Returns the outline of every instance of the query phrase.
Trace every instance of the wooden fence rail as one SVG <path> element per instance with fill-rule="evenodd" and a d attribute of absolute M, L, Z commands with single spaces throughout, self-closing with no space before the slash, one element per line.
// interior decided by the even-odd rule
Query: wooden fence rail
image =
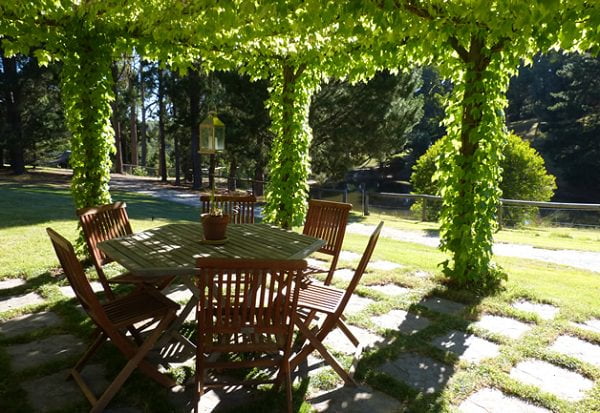
<path fill-rule="evenodd" d="M 600 212 L 600 204 L 584 203 L 547 202 L 507 199 L 500 198 L 498 218 L 499 224 L 502 228 L 503 220 L 502 207 L 507 206 L 530 207 L 550 209 L 570 210 L 591 211 Z M 442 197 L 438 196 L 422 194 L 410 194 L 388 193 L 383 192 L 376 195 L 391 197 L 399 199 L 423 200 L 422 215 L 422 220 L 425 220 L 428 200 L 442 201 Z"/>

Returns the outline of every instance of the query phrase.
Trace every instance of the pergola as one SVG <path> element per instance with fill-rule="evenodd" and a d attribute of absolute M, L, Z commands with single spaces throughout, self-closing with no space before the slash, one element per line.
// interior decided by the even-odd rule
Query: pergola
<path fill-rule="evenodd" d="M 24 1 L 4 0 L 0 2 L 0 33 L 5 54 L 33 53 L 42 65 L 54 60 L 62 61 L 62 92 L 68 126 L 72 133 L 72 190 L 77 208 L 109 202 L 110 154 L 114 150 L 113 133 L 110 122 L 112 93 L 111 62 L 120 55 L 135 50 L 143 57 L 182 72 L 194 64 L 205 70 L 235 70 L 270 81 L 269 107 L 275 139 L 270 156 L 266 219 L 286 227 L 300 223 L 304 215 L 310 162 L 308 152 L 311 134 L 307 119 L 310 99 L 322 79 L 333 77 L 359 81 L 371 77 L 377 69 L 403 70 L 412 66 L 433 63 L 453 82 L 453 93 L 446 103 L 445 125 L 448 133 L 436 176 L 443 186 L 442 248 L 453 257 L 444 264 L 445 272 L 458 284 L 482 290 L 497 285 L 502 275 L 491 263 L 492 236 L 499 197 L 498 181 L 502 178 L 498 165 L 506 135 L 504 123 L 505 92 L 510 78 L 522 60 L 555 46 L 596 52 L 600 37 L 600 4 L 593 0 L 358 0 L 345 1 L 299 0 L 211 0 L 38 0 Z"/>

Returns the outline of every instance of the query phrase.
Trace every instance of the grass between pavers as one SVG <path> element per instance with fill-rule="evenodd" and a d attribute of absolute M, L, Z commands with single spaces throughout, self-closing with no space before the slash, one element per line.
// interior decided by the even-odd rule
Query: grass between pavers
<path fill-rule="evenodd" d="M 359 365 L 358 375 L 375 387 L 408 403 L 408 409 L 415 412 L 450 411 L 477 389 L 490 386 L 499 389 L 508 395 L 513 395 L 555 411 L 565 412 L 600 411 L 600 368 L 553 351 L 549 347 L 559 335 L 568 334 L 600 345 L 600 335 L 573 327 L 568 321 L 580 321 L 600 316 L 600 275 L 586 271 L 530 260 L 503 257 L 498 260 L 510 276 L 505 289 L 493 296 L 480 298 L 463 291 L 450 290 L 443 286 L 436 264 L 444 259 L 444 255 L 434 248 L 381 238 L 373 259 L 383 259 L 406 265 L 394 271 L 372 271 L 365 275 L 359 294 L 377 300 L 359 314 L 349 317 L 349 321 L 384 336 L 388 346 L 367 351 Z M 539 359 L 581 374 L 595 382 L 595 386 L 584 400 L 574 403 L 567 402 L 509 377 L 510 369 L 519 362 L 528 359 Z M 415 352 L 451 366 L 456 370 L 440 394 L 424 395 L 380 372 L 377 368 L 388 360 L 392 360 L 405 352 Z M 430 344 L 432 339 L 451 330 L 473 333 L 500 345 L 500 355 L 476 365 L 460 361 L 455 354 L 438 349 Z M 378 327 L 371 322 L 371 317 L 386 313 L 393 309 L 401 309 L 427 317 L 433 324 L 410 336 Z M 489 332 L 470 324 L 484 313 L 507 316 L 530 324 L 534 327 L 517 341 Z M 468 304 L 460 315 L 442 315 L 419 305 L 421 299 L 427 296 L 437 296 Z M 551 304 L 560 307 L 560 313 L 552 320 L 543 320 L 537 315 L 515 309 L 510 304 L 520 298 L 535 302 Z M 368 285 L 390 283 L 411 288 L 410 294 L 393 297 L 368 289 Z M 366 244 L 367 236 L 347 234 L 343 249 L 356 251 Z M 426 279 L 412 275 L 418 270 L 424 270 L 435 276 Z M 346 282 L 334 281 L 337 286 L 343 288 Z"/>
<path fill-rule="evenodd" d="M 551 351 L 549 347 L 558 335 L 569 334 L 600 345 L 600 335 L 573 327 L 568 321 L 581 321 L 600 316 L 600 276 L 590 272 L 535 261 L 512 258 L 497 258 L 509 275 L 505 290 L 493 296 L 480 298 L 463 291 L 449 290 L 443 285 L 437 264 L 447 258 L 435 248 L 381 238 L 372 259 L 392 261 L 404 266 L 392 271 L 372 271 L 366 274 L 356 293 L 374 300 L 366 309 L 348 318 L 349 322 L 384 336 L 388 345 L 365 352 L 357 373 L 359 378 L 405 403 L 409 411 L 449 411 L 479 388 L 490 386 L 555 411 L 600 411 L 600 369 L 576 359 Z M 20 314 L 49 309 L 58 313 L 65 321 L 64 325 L 9 339 L 0 338 L 0 370 L 9 372 L 0 382 L 0 403 L 9 403 L 8 408 L 0 404 L 0 411 L 29 411 L 20 382 L 71 367 L 75 360 L 71 359 L 30 369 L 17 375 L 12 374 L 5 349 L 8 345 L 41 339 L 63 331 L 88 339 L 91 326 L 79 312 L 73 310 L 73 303 L 60 295 L 57 286 L 64 285 L 51 270 L 58 264 L 43 228 L 53 226 L 73 241 L 76 237 L 76 220 L 68 193 L 65 188 L 40 185 L 29 185 L 21 188 L 0 183 L 0 195 L 8 193 L 16 218 L 12 221 L 3 204 L 5 197 L 0 196 L 0 240 L 14 239 L 21 235 L 16 229 L 38 239 L 32 243 L 13 241 L 19 250 L 7 261 L 0 262 L 0 277 L 20 275 L 28 279 L 27 285 L 0 292 L 0 297 L 34 291 L 39 293 L 47 300 L 44 304 L 0 314 L 0 322 Z M 543 360 L 579 373 L 597 383 L 582 402 L 569 403 L 509 378 L 510 369 L 520 361 L 533 358 Z M 456 370 L 442 392 L 431 395 L 424 395 L 378 371 L 380 365 L 406 351 L 416 352 L 452 366 Z M 127 200 L 135 231 L 176 220 L 197 220 L 196 209 L 134 194 L 116 194 L 113 198 Z M 476 334 L 500 345 L 500 356 L 475 365 L 460 361 L 455 354 L 438 349 L 430 344 L 432 339 L 451 330 L 458 330 Z M 169 401 L 165 390 L 136 373 L 118 394 L 114 405 L 130 405 L 149 411 L 164 411 L 152 406 L 168 409 Z M 402 309 L 427 317 L 433 324 L 411 336 L 373 326 L 371 317 L 386 313 L 393 309 Z M 487 332 L 470 324 L 483 313 L 509 316 L 536 326 L 519 340 L 513 340 Z M 535 315 L 514 309 L 510 304 L 520 298 L 559 306 L 561 311 L 554 320 L 544 321 Z M 432 295 L 451 299 L 469 306 L 459 315 L 442 315 L 418 304 L 423 298 Z M 307 384 L 303 381 L 296 389 L 297 401 L 315 389 L 326 389 L 340 382 L 325 370 Z M 273 395 L 268 391 L 265 400 L 244 406 L 245 411 L 269 411 L 281 405 L 281 394 Z M 411 289 L 408 294 L 392 297 L 370 289 L 369 285 L 394 283 Z M 343 249 L 361 254 L 367 242 L 366 236 L 347 233 Z M 122 357 L 109 347 L 102 352 L 109 374 L 122 365 Z M 192 377 L 193 368 L 173 373 L 181 380 Z M 48 200 L 47 207 L 32 211 L 28 205 L 42 205 Z M 88 406 L 83 403 L 67 411 L 85 410 Z M 432 278 L 416 277 L 417 272 L 430 273 Z M 300 411 L 309 411 L 310 407 L 304 402 Z M 21 254 L 28 259 L 14 263 Z M 336 286 L 345 287 L 345 282 L 335 281 Z"/>

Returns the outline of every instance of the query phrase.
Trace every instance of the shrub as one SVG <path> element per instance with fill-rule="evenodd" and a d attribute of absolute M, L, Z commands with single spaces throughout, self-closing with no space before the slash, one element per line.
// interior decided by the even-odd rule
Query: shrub
<path fill-rule="evenodd" d="M 543 158 L 538 153 L 530 144 L 511 132 L 504 150 L 504 158 L 500 163 L 502 170 L 502 180 L 500 184 L 503 198 L 538 201 L 549 201 L 553 195 L 556 188 L 555 177 L 547 172 Z M 436 161 L 441 151 L 443 137 L 429 148 L 425 154 L 414 164 L 411 179 L 413 193 L 439 195 L 438 182 L 433 181 L 432 177 L 436 169 Z M 508 222 L 519 225 L 537 214 L 537 208 L 504 208 L 504 219 Z M 437 220 L 439 213 L 439 205 L 432 205 L 429 201 L 425 216 L 427 220 Z M 414 204 L 412 209 L 421 212 L 424 204 L 420 201 Z"/>

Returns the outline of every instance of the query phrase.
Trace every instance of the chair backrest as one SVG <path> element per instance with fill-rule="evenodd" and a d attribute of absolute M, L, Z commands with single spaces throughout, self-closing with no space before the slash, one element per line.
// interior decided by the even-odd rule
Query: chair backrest
<path fill-rule="evenodd" d="M 245 195 L 241 196 L 233 195 L 214 195 L 214 201 L 217 207 L 230 216 L 230 223 L 239 224 L 254 223 L 254 210 L 257 199 L 254 195 Z M 211 206 L 211 195 L 203 195 L 200 197 L 202 210 L 203 213 L 209 213 Z"/>
<path fill-rule="evenodd" d="M 131 234 L 132 230 L 127 213 L 125 202 L 115 202 L 115 203 L 99 206 L 78 209 L 76 212 L 79 218 L 88 248 L 99 276 L 104 278 L 104 274 L 101 267 L 112 260 L 107 256 L 97 247 L 98 243 L 118 237 Z"/>
<path fill-rule="evenodd" d="M 252 337 L 253 334 L 267 334 L 279 337 L 286 335 L 289 339 L 285 345 L 289 351 L 292 335 L 301 278 L 306 266 L 305 260 L 262 260 L 199 258 L 197 264 L 199 273 L 196 278 L 196 284 L 199 290 L 199 300 L 197 317 L 198 329 L 205 337 L 204 344 L 209 345 L 214 334 L 240 334 Z M 238 345 L 246 345 L 247 351 L 260 350 L 260 342 L 238 343 Z"/>
<path fill-rule="evenodd" d="M 75 294 L 85 311 L 96 321 L 105 317 L 104 311 L 85 274 L 83 267 L 78 259 L 71 243 L 51 228 L 47 228 L 46 230 L 50 238 L 57 256 L 65 274 Z"/>
<path fill-rule="evenodd" d="M 335 313 L 341 315 L 344 309 L 359 283 L 366 269 L 376 245 L 384 223 L 382 220 L 371 235 L 368 243 L 364 251 L 360 261 L 353 276 L 337 309 Z"/>
<path fill-rule="evenodd" d="M 349 213 L 352 208 L 352 204 L 336 202 L 310 199 L 308 203 L 308 210 L 303 230 L 303 234 L 322 239 L 326 243 L 318 252 L 333 255 L 336 262 L 342 246 Z M 332 262 L 332 267 L 338 263 Z"/>

